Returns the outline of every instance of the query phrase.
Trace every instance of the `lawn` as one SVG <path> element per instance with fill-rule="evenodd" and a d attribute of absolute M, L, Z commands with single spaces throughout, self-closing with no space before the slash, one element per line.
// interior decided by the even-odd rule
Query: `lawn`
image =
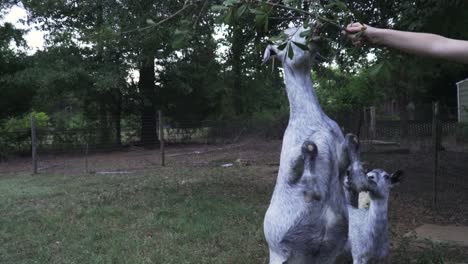
<path fill-rule="evenodd" d="M 149 172 L 125 175 L 72 175 L 0 176 L 0 263 L 179 263 L 233 263 L 238 264 L 267 263 L 267 248 L 263 236 L 262 221 L 274 186 L 276 167 L 254 166 L 224 168 L 216 167 L 183 168 L 169 167 Z M 443 246 L 427 247 L 412 247 L 409 240 L 400 241 L 402 235 L 390 230 L 393 237 L 393 263 L 446 263 L 450 260 L 459 262 L 465 259 L 464 249 L 449 250 Z M 398 198 L 392 203 L 393 208 L 399 208 L 399 202 Z M 391 223 L 398 225 L 392 217 Z"/>
<path fill-rule="evenodd" d="M 271 188 L 240 180 L 255 174 L 256 168 L 211 169 L 195 168 L 188 169 L 169 168 L 137 175 L 81 176 L 60 176 L 50 175 L 5 177 L 0 179 L 0 263 L 264 263 L 267 251 L 262 230 L 262 219 L 268 204 Z"/>

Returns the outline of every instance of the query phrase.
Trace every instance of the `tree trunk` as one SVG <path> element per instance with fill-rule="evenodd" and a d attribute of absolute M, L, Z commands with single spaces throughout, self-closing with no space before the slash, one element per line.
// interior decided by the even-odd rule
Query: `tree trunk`
<path fill-rule="evenodd" d="M 105 145 L 110 142 L 109 141 L 110 135 L 108 120 L 106 103 L 102 97 L 99 101 L 99 144 L 104 145 Z"/>
<path fill-rule="evenodd" d="M 121 134 L 121 123 L 122 103 L 122 94 L 119 92 L 117 100 L 116 109 L 114 115 L 115 135 L 115 143 L 117 146 L 121 146 L 122 145 Z"/>
<path fill-rule="evenodd" d="M 242 38 L 242 27 L 236 24 L 233 29 L 231 56 L 232 63 L 233 77 L 233 84 L 232 95 L 235 113 L 238 115 L 242 114 L 245 110 L 243 106 L 242 99 L 242 52 L 244 48 Z"/>
<path fill-rule="evenodd" d="M 146 146 L 153 146 L 158 143 L 157 130 L 157 123 L 155 101 L 156 103 L 155 70 L 154 59 L 150 57 L 146 57 L 145 61 L 141 65 L 140 70 L 140 74 L 139 87 L 142 97 L 141 120 L 141 143 Z"/>
<path fill-rule="evenodd" d="M 99 107 L 98 113 L 99 117 L 99 144 L 103 145 L 107 145 L 109 142 L 110 136 L 107 106 L 107 96 L 101 92 L 97 91 L 99 95 L 99 103 L 98 101 Z M 103 14 L 103 10 L 102 1 L 98 1 L 96 10 L 97 14 L 97 19 L 96 24 L 98 28 L 104 24 Z M 102 40 L 97 42 L 97 46 L 96 67 L 100 64 L 104 63 L 103 51 L 104 51 Z"/>
<path fill-rule="evenodd" d="M 358 121 L 357 125 L 355 122 L 351 122 L 351 125 L 355 124 L 352 130 L 351 130 L 359 139 L 361 136 L 361 131 L 363 123 L 364 115 L 363 111 L 361 111 L 361 107 L 356 108 L 358 109 L 353 109 L 353 112 L 354 116 Z M 349 118 L 348 121 L 349 123 Z"/>

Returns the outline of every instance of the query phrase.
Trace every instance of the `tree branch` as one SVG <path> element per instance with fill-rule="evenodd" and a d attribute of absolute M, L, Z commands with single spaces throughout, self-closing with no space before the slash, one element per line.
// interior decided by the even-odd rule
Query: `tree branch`
<path fill-rule="evenodd" d="M 121 34 L 126 34 L 131 33 L 136 31 L 140 31 L 152 28 L 157 27 L 163 24 L 177 16 L 190 7 L 194 6 L 195 5 L 191 3 L 185 5 L 180 9 L 171 15 L 165 18 L 154 24 L 141 28 L 134 29 L 122 32 Z"/>
<path fill-rule="evenodd" d="M 267 4 L 273 7 L 280 8 L 293 11 L 300 13 L 305 14 L 309 16 L 313 17 L 318 20 L 328 23 L 342 30 L 344 30 L 344 28 L 338 24 L 327 19 L 321 17 L 315 14 L 305 10 L 287 6 L 282 4 L 277 3 L 268 1 L 266 2 L 261 1 L 263 0 L 251 0 L 258 3 L 262 3 Z"/>
<path fill-rule="evenodd" d="M 196 20 L 195 21 L 193 25 L 193 29 L 195 30 L 198 24 L 198 20 L 199 22 L 201 15 L 202 17 L 203 10 L 207 7 L 208 3 L 209 0 L 205 0 L 205 1 L 202 7 L 201 7 L 199 15 L 198 15 Z"/>

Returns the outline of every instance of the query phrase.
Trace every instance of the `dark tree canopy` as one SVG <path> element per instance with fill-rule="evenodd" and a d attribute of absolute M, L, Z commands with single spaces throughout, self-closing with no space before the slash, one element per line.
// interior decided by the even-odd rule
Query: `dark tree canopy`
<path fill-rule="evenodd" d="M 46 33 L 46 48 L 30 56 L 11 47 L 27 45 L 23 38 L 25 31 L 16 29 L 14 25 L 5 23 L 0 26 L 0 125 L 9 118 L 22 116 L 33 111 L 47 112 L 53 124 L 64 128 L 75 127 L 78 123 L 98 125 L 101 141 L 120 143 L 122 126 L 137 123 L 142 142 L 149 144 L 157 142 L 156 119 L 157 110 L 163 110 L 172 124 L 190 121 L 195 124 L 208 120 L 245 119 L 260 117 L 275 118 L 287 113 L 287 107 L 279 65 L 261 65 L 262 52 L 269 42 L 286 43 L 282 30 L 292 25 L 312 25 L 308 39 L 318 44 L 320 54 L 314 69 L 318 93 L 327 111 L 338 112 L 373 105 L 392 98 L 404 105 L 411 101 L 422 104 L 437 99 L 448 105 L 455 106 L 455 82 L 468 77 L 467 67 L 443 61 L 415 57 L 382 48 L 369 47 L 355 48 L 339 33 L 350 21 L 360 21 L 374 26 L 434 33 L 458 39 L 468 39 L 468 2 L 455 0 L 445 1 L 383 1 L 295 0 L 271 1 L 223 0 L 177 1 L 131 0 L 63 1 L 26 0 L 22 1 L 1 1 L 0 6 L 4 14 L 12 6 L 19 3 L 28 11 L 28 23 L 37 23 Z M 400 116 L 403 120 L 406 112 L 402 107 Z"/>

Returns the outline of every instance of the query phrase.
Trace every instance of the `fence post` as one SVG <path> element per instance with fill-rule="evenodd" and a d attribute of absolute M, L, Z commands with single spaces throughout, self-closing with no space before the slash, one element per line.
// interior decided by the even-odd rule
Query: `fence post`
<path fill-rule="evenodd" d="M 159 132 L 160 148 L 161 162 L 161 166 L 165 166 L 165 155 L 164 136 L 164 124 L 162 112 L 161 110 L 158 111 L 159 127 Z"/>
<path fill-rule="evenodd" d="M 364 126 L 363 133 L 364 131 L 365 135 L 362 136 L 368 138 L 369 128 L 369 122 L 368 118 L 367 107 L 365 107 L 362 109 L 363 113 L 363 120 Z"/>
<path fill-rule="evenodd" d="M 439 103 L 434 101 L 433 105 L 433 109 L 432 132 L 433 154 L 433 194 L 432 205 L 434 209 L 436 208 L 437 204 L 437 193 L 438 189 L 437 186 L 438 182 L 439 166 L 439 150 L 440 142 L 439 144 L 440 137 L 439 132 L 440 132 L 438 128 L 439 126 Z"/>
<path fill-rule="evenodd" d="M 88 142 L 86 142 L 85 149 L 85 173 L 88 174 L 89 174 L 89 165 L 88 158 L 89 150 L 89 146 Z"/>
<path fill-rule="evenodd" d="M 377 107 L 373 106 L 369 108 L 370 114 L 370 136 L 372 140 L 374 140 L 376 136 L 376 108 Z"/>
<path fill-rule="evenodd" d="M 37 137 L 35 121 L 35 117 L 33 114 L 31 117 L 31 137 L 32 155 L 32 159 L 33 175 L 34 175 L 38 174 L 38 170 L 37 151 Z"/>

